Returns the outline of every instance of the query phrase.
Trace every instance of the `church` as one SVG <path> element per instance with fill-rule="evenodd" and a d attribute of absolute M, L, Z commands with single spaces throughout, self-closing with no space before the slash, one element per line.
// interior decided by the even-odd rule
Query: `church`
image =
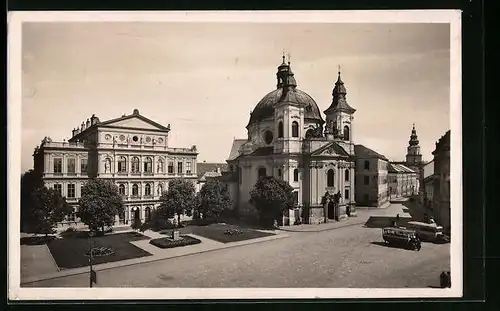
<path fill-rule="evenodd" d="M 293 213 L 296 218 L 298 214 L 309 223 L 319 223 L 334 219 L 339 220 L 355 214 L 355 146 L 353 141 L 354 117 L 356 110 L 348 104 L 346 88 L 342 80 L 340 70 L 332 94 L 332 102 L 324 112 L 325 119 L 314 99 L 299 88 L 290 63 L 284 59 L 278 67 L 276 75 L 277 82 L 276 89 L 264 96 L 251 112 L 247 127 L 248 139 L 235 139 L 227 161 L 230 171 L 235 175 L 234 182 L 229 184 L 235 205 L 241 215 L 256 212 L 249 202 L 251 189 L 262 176 L 272 176 L 287 181 L 293 187 L 295 200 L 300 211 Z M 336 198 L 335 205 L 325 203 L 324 197 L 326 193 Z"/>

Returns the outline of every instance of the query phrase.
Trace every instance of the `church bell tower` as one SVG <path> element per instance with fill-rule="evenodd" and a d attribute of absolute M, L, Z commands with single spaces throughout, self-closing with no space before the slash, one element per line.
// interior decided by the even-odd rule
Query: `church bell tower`
<path fill-rule="evenodd" d="M 407 147 L 406 164 L 412 166 L 416 167 L 420 165 L 422 161 L 422 156 L 420 152 L 420 149 L 419 142 L 415 127 L 415 123 L 413 125 L 409 142 L 409 146 Z"/>

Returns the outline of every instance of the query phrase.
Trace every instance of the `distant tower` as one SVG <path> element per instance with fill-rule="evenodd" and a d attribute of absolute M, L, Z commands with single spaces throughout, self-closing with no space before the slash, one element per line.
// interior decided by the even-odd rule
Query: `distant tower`
<path fill-rule="evenodd" d="M 409 142 L 409 146 L 407 148 L 406 163 L 408 166 L 419 167 L 422 161 L 422 156 L 420 152 L 420 149 L 419 142 L 414 123 L 413 126 Z"/>

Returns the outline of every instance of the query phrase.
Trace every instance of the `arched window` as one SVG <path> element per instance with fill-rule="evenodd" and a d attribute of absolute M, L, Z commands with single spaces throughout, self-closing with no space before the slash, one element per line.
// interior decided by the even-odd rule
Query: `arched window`
<path fill-rule="evenodd" d="M 127 159 L 123 156 L 121 156 L 118 161 L 118 172 L 120 172 L 125 173 L 127 170 Z"/>
<path fill-rule="evenodd" d="M 370 170 L 370 162 L 367 160 L 365 160 L 364 163 L 364 169 L 366 170 Z"/>
<path fill-rule="evenodd" d="M 163 173 L 164 165 L 164 163 L 162 159 L 160 159 L 162 158 L 158 159 L 157 164 L 157 173 Z"/>
<path fill-rule="evenodd" d="M 140 171 L 140 167 L 139 162 L 140 162 L 138 157 L 133 157 L 131 161 L 131 172 L 134 173 L 139 173 Z"/>
<path fill-rule="evenodd" d="M 298 169 L 294 169 L 293 175 L 293 179 L 296 183 L 299 179 L 299 173 Z"/>
<path fill-rule="evenodd" d="M 150 184 L 146 184 L 145 187 L 145 194 L 146 196 L 150 196 L 151 194 L 151 186 Z"/>
<path fill-rule="evenodd" d="M 139 188 L 137 184 L 133 184 L 132 187 L 132 196 L 138 196 L 139 194 Z"/>
<path fill-rule="evenodd" d="M 281 120 L 278 124 L 278 138 L 283 138 L 284 134 L 284 130 L 283 123 Z"/>
<path fill-rule="evenodd" d="M 333 169 L 329 169 L 327 172 L 327 187 L 334 187 L 334 171 Z"/>
<path fill-rule="evenodd" d="M 262 167 L 258 169 L 258 177 L 259 181 L 260 179 L 265 177 L 267 176 L 267 172 L 265 167 Z"/>
<path fill-rule="evenodd" d="M 125 195 L 125 186 L 124 184 L 120 184 L 119 187 L 119 194 L 121 195 Z"/>
<path fill-rule="evenodd" d="M 346 124 L 346 126 L 344 126 L 343 133 L 343 137 L 345 141 L 349 141 L 350 139 L 350 133 L 349 128 Z"/>
<path fill-rule="evenodd" d="M 299 137 L 299 125 L 297 121 L 293 121 L 292 124 L 292 137 Z"/>
<path fill-rule="evenodd" d="M 350 177 L 349 174 L 350 176 L 350 170 L 348 169 L 346 169 L 344 173 L 345 175 L 345 181 L 349 181 Z"/>
<path fill-rule="evenodd" d="M 144 172 L 147 173 L 152 173 L 152 166 L 153 162 L 151 157 L 146 157 L 146 158 L 144 162 Z"/>

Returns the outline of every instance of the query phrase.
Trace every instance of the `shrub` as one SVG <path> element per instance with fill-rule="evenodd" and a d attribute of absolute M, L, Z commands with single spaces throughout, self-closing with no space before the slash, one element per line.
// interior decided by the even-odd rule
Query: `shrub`
<path fill-rule="evenodd" d="M 187 235 L 182 235 L 179 240 L 175 240 L 175 241 L 169 238 L 161 238 L 150 240 L 150 244 L 151 244 L 157 247 L 164 249 L 193 245 L 201 243 L 201 240 L 195 238 Z"/>

